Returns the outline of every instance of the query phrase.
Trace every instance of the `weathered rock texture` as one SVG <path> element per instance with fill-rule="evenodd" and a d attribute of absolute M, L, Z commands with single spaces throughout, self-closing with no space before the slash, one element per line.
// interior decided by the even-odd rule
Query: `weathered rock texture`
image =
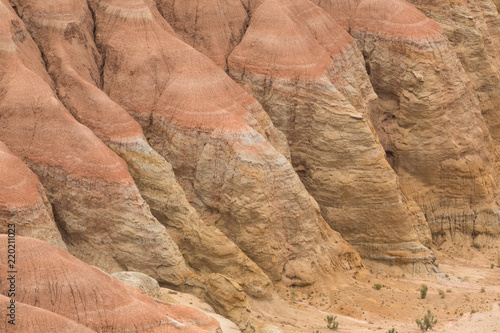
<path fill-rule="evenodd" d="M 43 187 L 34 173 L 15 156 L 10 151 L 1 141 L 0 144 L 0 233 L 6 234 L 10 231 L 16 235 L 38 238 L 63 249 L 67 249 L 65 245 L 54 221 L 51 207 L 48 201 Z"/>
<path fill-rule="evenodd" d="M 424 224 L 417 229 L 426 244 L 430 244 L 430 236 L 424 219 L 414 206 L 412 211 L 401 191 L 397 177 L 386 160 L 384 150 L 377 140 L 368 120 L 370 106 L 376 98 L 366 74 L 361 52 L 357 49 L 356 42 L 321 9 L 306 0 L 267 0 L 254 11 L 250 25 L 242 41 L 229 57 L 229 72 L 233 78 L 252 91 L 270 115 L 274 124 L 286 134 L 290 146 L 293 165 L 309 191 L 321 206 L 323 215 L 330 225 L 339 232 L 366 258 L 403 262 L 432 261 L 432 254 L 418 240 L 413 225 Z"/>
<path fill-rule="evenodd" d="M 497 147 L 499 141 L 500 63 L 500 23 L 495 1 L 411 1 L 435 21 L 404 0 L 184 0 L 0 0 L 0 233 L 14 222 L 19 234 L 41 238 L 110 273 L 130 270 L 144 273 L 164 284 L 170 284 L 204 298 L 220 313 L 233 319 L 244 332 L 274 330 L 252 315 L 248 296 L 271 300 L 275 285 L 304 286 L 331 290 L 338 276 L 355 275 L 362 267 L 357 249 L 371 266 L 381 261 L 406 267 L 432 267 L 431 241 L 463 233 L 456 239 L 482 238 L 499 235 Z M 21 329 L 35 325 L 41 331 L 94 331 L 136 328 L 140 331 L 217 331 L 210 318 L 154 300 L 118 283 L 115 279 L 40 241 L 21 237 L 23 261 L 19 309 L 32 319 L 19 321 Z M 182 322 L 203 320 L 209 326 L 181 328 L 168 318 Z M 97 302 L 76 301 L 75 296 L 61 297 L 69 289 Z M 99 284 L 110 290 L 107 298 L 102 296 Z M 46 277 L 40 271 L 56 273 Z"/>
<path fill-rule="evenodd" d="M 272 290 L 271 282 L 263 272 L 242 251 L 214 226 L 206 225 L 188 202 L 183 191 L 175 178 L 171 165 L 148 145 L 140 126 L 124 109 L 114 102 L 100 88 L 102 84 L 100 73 L 103 63 L 93 40 L 94 25 L 92 15 L 85 1 L 51 1 L 52 6 L 47 6 L 46 1 L 36 0 L 17 2 L 18 13 L 26 23 L 34 39 L 38 44 L 46 62 L 49 74 L 54 78 L 59 98 L 77 119 L 89 128 L 128 164 L 129 170 L 144 198 L 148 203 L 154 216 L 166 227 L 192 268 L 199 273 L 224 273 L 234 279 L 251 295 L 257 297 L 269 296 Z"/>
<path fill-rule="evenodd" d="M 134 272 L 118 272 L 111 275 L 124 284 L 131 286 L 140 290 L 150 297 L 161 299 L 162 295 L 158 281 L 142 273 Z"/>
<path fill-rule="evenodd" d="M 15 303 L 16 318 L 13 325 L 7 322 L 12 318 L 6 316 L 0 323 L 0 329 L 4 332 L 12 332 L 25 333 L 29 332 L 46 333 L 52 333 L 56 332 L 61 333 L 96 333 L 96 331 L 75 322 L 67 318 L 41 308 L 25 304 L 20 302 Z M 0 305 L 3 309 L 7 309 L 11 304 L 11 299 L 3 295 L 0 295 Z"/>
<path fill-rule="evenodd" d="M 181 39 L 202 53 L 206 55 L 220 67 L 225 68 L 227 64 L 227 58 L 232 50 L 239 44 L 248 24 L 248 17 L 246 9 L 240 0 L 232 0 L 186 1 L 164 0 L 156 0 L 157 5 L 160 12 L 169 23 Z"/>
<path fill-rule="evenodd" d="M 322 7 L 356 38 L 365 58 L 373 87 L 380 100 L 380 108 L 372 113 L 371 119 L 381 142 L 390 157 L 392 166 L 399 176 L 405 193 L 421 207 L 434 236 L 447 235 L 459 232 L 474 236 L 480 234 L 499 235 L 499 210 L 496 200 L 498 188 L 493 142 L 480 112 L 480 104 L 470 86 L 470 82 L 460 62 L 450 46 L 441 27 L 407 2 L 398 0 L 386 1 L 363 0 L 361 1 L 315 1 Z"/>
<path fill-rule="evenodd" d="M 498 55 L 500 48 L 500 19 L 497 9 L 491 0 L 481 0 L 472 2 L 466 1 L 431 1 L 409 0 L 430 18 L 439 23 L 461 62 L 464 69 L 468 76 L 480 102 L 481 110 L 495 142 L 498 146 L 500 138 L 500 83 L 499 71 L 500 59 Z"/>
<path fill-rule="evenodd" d="M 188 307 L 166 303 L 149 297 L 136 289 L 125 285 L 97 268 L 86 264 L 64 251 L 32 238 L 16 237 L 17 259 L 16 302 L 22 303 L 20 311 L 26 311 L 25 316 L 20 313 L 16 314 L 22 323 L 31 324 L 30 329 L 23 332 L 43 332 L 49 326 L 64 328 L 64 325 L 75 328 L 74 332 L 79 332 L 77 323 L 91 329 L 80 332 L 94 331 L 101 332 L 124 331 L 143 332 L 221 332 L 217 321 L 201 312 Z M 7 251 L 7 235 L 0 235 L 0 250 Z M 8 272 L 7 259 L 4 255 L 0 261 L 0 271 Z M 9 289 L 9 284 L 1 283 L 0 294 L 7 296 Z M 37 317 L 41 320 L 36 322 L 32 321 Z M 2 296 L 1 303 L 5 302 Z"/>
<path fill-rule="evenodd" d="M 0 3 L 0 74 L 2 78 L 2 93 L 0 97 L 0 139 L 36 173 L 47 192 L 47 196 L 53 207 L 55 217 L 69 251 L 86 261 L 109 271 L 122 271 L 126 269 L 144 272 L 162 281 L 179 285 L 189 272 L 176 245 L 167 234 L 165 229 L 151 214 L 127 170 L 126 164 L 94 135 L 89 129 L 76 121 L 59 100 L 53 90 L 51 80 L 45 70 L 38 49 L 21 21 L 5 0 Z"/>
<path fill-rule="evenodd" d="M 289 285 L 305 285 L 320 281 L 323 275 L 333 274 L 335 270 L 360 267 L 359 258 L 352 248 L 327 226 L 321 216 L 317 205 L 307 192 L 287 160 L 288 148 L 283 134 L 275 129 L 266 114 L 255 99 L 236 84 L 210 60 L 173 36 L 171 29 L 153 4 L 147 1 L 91 1 L 95 19 L 97 46 L 106 60 L 103 70 L 103 90 L 116 102 L 121 105 L 141 124 L 152 147 L 170 162 L 189 199 L 205 219 L 219 228 L 275 281 L 282 281 Z"/>

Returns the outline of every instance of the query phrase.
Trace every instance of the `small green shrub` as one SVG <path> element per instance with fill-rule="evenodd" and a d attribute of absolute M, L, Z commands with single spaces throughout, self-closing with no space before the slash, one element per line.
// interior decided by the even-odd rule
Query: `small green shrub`
<path fill-rule="evenodd" d="M 485 289 L 483 286 L 481 289 L 481 293 L 485 293 Z"/>
<path fill-rule="evenodd" d="M 394 329 L 396 328 L 391 328 L 393 329 L 390 329 L 386 332 L 389 333 L 397 333 L 399 332 Z"/>
<path fill-rule="evenodd" d="M 447 293 L 451 293 L 453 291 L 451 289 L 447 289 L 446 291 Z"/>
<path fill-rule="evenodd" d="M 425 299 L 427 294 L 428 288 L 428 286 L 424 284 L 422 284 L 421 287 L 420 291 L 420 295 L 421 299 Z"/>
<path fill-rule="evenodd" d="M 442 290 L 440 290 L 438 291 L 441 298 L 444 299 L 446 296 L 445 292 Z"/>
<path fill-rule="evenodd" d="M 431 312 L 430 310 L 427 310 L 427 312 L 424 317 L 423 320 L 417 319 L 416 318 L 416 322 L 419 327 L 421 331 L 427 331 L 428 329 L 432 329 L 435 324 L 436 326 L 437 320 Z"/>
<path fill-rule="evenodd" d="M 491 269 L 494 269 L 494 265 L 495 266 L 492 262 L 491 267 Z"/>
<path fill-rule="evenodd" d="M 379 290 L 382 288 L 381 284 L 375 284 L 373 285 L 374 289 Z"/>
<path fill-rule="evenodd" d="M 327 315 L 326 322 L 327 320 L 327 328 L 334 330 L 338 329 L 339 323 L 340 322 L 336 321 L 337 316 Z"/>

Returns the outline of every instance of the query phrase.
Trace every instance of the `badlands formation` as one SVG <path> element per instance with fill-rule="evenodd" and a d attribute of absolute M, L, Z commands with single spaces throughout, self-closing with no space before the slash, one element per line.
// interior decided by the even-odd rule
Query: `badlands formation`
<path fill-rule="evenodd" d="M 491 0 L 77 0 L 0 0 L 0 280 L 6 282 L 13 265 L 15 278 L 0 285 L 0 332 L 327 332 L 326 315 L 338 315 L 342 332 L 367 332 L 395 328 L 416 331 L 415 319 L 432 309 L 439 316 L 438 329 L 449 332 L 479 332 L 500 330 L 500 185 L 499 181 L 500 107 L 500 2 Z M 428 299 L 419 299 L 417 290 L 422 282 L 430 286 Z M 14 326 L 5 311 L 15 300 Z M 15 241 L 15 264 L 8 256 Z"/>

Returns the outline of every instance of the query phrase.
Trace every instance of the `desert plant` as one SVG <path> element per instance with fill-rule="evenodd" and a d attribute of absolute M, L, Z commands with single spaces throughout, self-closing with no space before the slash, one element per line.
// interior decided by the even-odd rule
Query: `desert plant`
<path fill-rule="evenodd" d="M 483 286 L 481 289 L 481 293 L 485 293 L 485 289 Z"/>
<path fill-rule="evenodd" d="M 394 329 L 396 328 L 391 328 L 393 329 L 390 329 L 386 332 L 389 333 L 397 333 L 399 332 Z"/>
<path fill-rule="evenodd" d="M 428 329 L 432 329 L 435 324 L 436 326 L 437 320 L 431 312 L 430 310 L 427 310 L 427 312 L 424 317 L 423 320 L 417 319 L 416 318 L 416 322 L 419 327 L 421 331 L 427 331 Z"/>
<path fill-rule="evenodd" d="M 420 291 L 420 295 L 421 299 L 425 299 L 427 294 L 428 288 L 428 286 L 424 284 L 422 284 L 421 287 Z"/>
<path fill-rule="evenodd" d="M 328 314 L 326 319 L 327 323 L 327 328 L 334 330 L 338 329 L 339 323 L 340 322 L 336 321 L 337 316 L 329 315 Z"/>
<path fill-rule="evenodd" d="M 445 292 L 442 290 L 440 290 L 438 291 L 441 298 L 444 299 L 446 296 Z"/>
<path fill-rule="evenodd" d="M 494 269 L 494 264 L 492 262 L 491 266 L 491 269 Z"/>
<path fill-rule="evenodd" d="M 381 284 L 375 284 L 373 285 L 374 289 L 379 290 L 382 288 Z"/>

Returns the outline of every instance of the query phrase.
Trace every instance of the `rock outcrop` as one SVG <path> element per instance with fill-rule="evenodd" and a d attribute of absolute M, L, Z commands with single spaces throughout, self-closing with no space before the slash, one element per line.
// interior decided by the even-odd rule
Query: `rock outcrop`
<path fill-rule="evenodd" d="M 61 333 L 96 333 L 96 331 L 75 322 L 69 319 L 38 307 L 28 305 L 17 301 L 15 304 L 16 319 L 12 322 L 16 325 L 8 323 L 11 317 L 6 316 L 7 320 L 0 321 L 0 329 L 4 332 L 12 332 L 27 333 L 31 332 L 44 333 L 52 333 L 56 332 Z M 0 294 L 0 306 L 4 309 L 8 309 L 11 304 L 11 299 L 5 296 Z"/>
<path fill-rule="evenodd" d="M 193 269 L 201 274 L 224 273 L 237 281 L 249 295 L 256 297 L 269 297 L 272 287 L 270 280 L 242 251 L 216 228 L 204 223 L 187 200 L 182 189 L 176 180 L 171 165 L 149 146 L 138 123 L 120 106 L 114 102 L 99 88 L 102 84 L 100 72 L 104 63 L 93 40 L 94 25 L 91 13 L 85 1 L 51 1 L 52 6 L 48 8 L 45 0 L 16 1 L 18 13 L 22 17 L 44 56 L 49 72 L 55 83 L 58 96 L 79 122 L 87 126 L 104 142 L 127 163 L 129 170 L 143 197 L 149 205 L 153 214 L 167 229 L 169 234 L 179 246 L 184 257 Z"/>
<path fill-rule="evenodd" d="M 240 0 L 226 0 L 220 1 L 216 0 L 188 2 L 184 1 L 181 2 L 173 0 L 156 0 L 157 7 L 163 16 L 169 23 L 180 38 L 194 48 L 207 56 L 219 66 L 223 68 L 227 66 L 227 59 L 232 50 L 238 45 L 242 38 L 248 25 L 248 17 L 246 9 Z"/>
<path fill-rule="evenodd" d="M 2 0 L 0 7 L 1 16 L 0 21 L 0 74 L 2 78 L 2 93 L 0 97 L 0 138 L 12 152 L 22 159 L 38 177 L 47 192 L 47 196 L 53 207 L 54 216 L 70 252 L 87 262 L 98 266 L 109 272 L 127 270 L 142 271 L 164 282 L 178 285 L 184 281 L 189 271 L 176 245 L 167 234 L 166 230 L 151 214 L 148 206 L 142 198 L 127 169 L 127 165 L 87 128 L 76 121 L 57 97 L 53 89 L 53 83 L 46 71 L 39 51 L 22 22 L 6 1 Z"/>
<path fill-rule="evenodd" d="M 499 209 L 496 199 L 498 192 L 496 154 L 490 134 L 481 114 L 480 104 L 470 86 L 470 82 L 462 66 L 439 25 L 405 1 L 396 0 L 386 1 L 367 0 L 355 1 L 320 1 L 315 1 L 340 23 L 357 41 L 364 56 L 372 85 L 379 98 L 380 107 L 371 113 L 371 118 L 380 140 L 390 159 L 393 168 L 399 176 L 405 193 L 417 203 L 424 213 L 435 240 L 460 232 L 475 237 L 479 235 L 499 235 Z"/>
<path fill-rule="evenodd" d="M 35 174 L 18 158 L 0 141 L 0 233 L 5 234 L 9 234 L 9 229 L 12 234 L 21 236 L 38 238 L 62 249 L 66 248 L 54 220 L 50 204 L 47 199 L 45 191 Z"/>
<path fill-rule="evenodd" d="M 361 267 L 358 255 L 340 236 L 329 228 L 321 217 L 318 206 L 305 189 L 287 159 L 288 149 L 284 135 L 274 128 L 269 118 L 256 100 L 235 83 L 210 60 L 173 36 L 173 31 L 152 3 L 146 1 L 90 1 L 94 13 L 97 47 L 106 60 L 103 69 L 103 91 L 126 110 L 140 123 L 151 146 L 172 164 L 175 173 L 189 200 L 205 220 L 216 226 L 264 270 L 273 281 L 281 281 L 289 285 L 306 285 L 322 280 L 321 276 L 332 274 L 336 271 Z"/>
<path fill-rule="evenodd" d="M 409 0 L 413 4 L 430 18 L 439 23 L 453 48 L 470 80 L 480 102 L 481 110 L 497 147 L 500 142 L 500 108 L 500 78 L 499 73 L 500 59 L 497 55 L 500 50 L 500 17 L 496 8 L 491 0 L 481 0 L 472 2 L 464 1 L 431 1 Z"/>
<path fill-rule="evenodd" d="M 162 295 L 158 281 L 142 273 L 134 272 L 118 272 L 111 275 L 124 284 L 128 285 L 140 290 L 149 296 L 154 298 L 161 299 Z"/>
<path fill-rule="evenodd" d="M 22 304 L 18 314 L 22 326 L 29 325 L 30 329 L 23 332 L 42 332 L 50 327 L 65 329 L 73 328 L 75 332 L 99 332 L 122 331 L 147 332 L 221 332 L 217 321 L 201 312 L 188 307 L 166 303 L 149 297 L 136 289 L 125 285 L 97 268 L 86 264 L 64 251 L 33 238 L 17 237 L 16 290 L 15 301 Z M 0 288 L 2 306 L 7 301 L 4 296 L 8 294 L 9 284 L 3 283 Z M 7 251 L 7 235 L 0 235 L 0 250 Z M 3 256 L 0 260 L 0 271 L 7 272 L 7 258 Z M 90 328 L 87 331 L 79 325 Z M 58 329 L 51 332 L 60 332 Z M 33 321 L 38 317 L 39 321 Z"/>
<path fill-rule="evenodd" d="M 290 147 L 293 166 L 308 190 L 319 203 L 324 217 L 333 228 L 341 233 L 365 258 L 403 263 L 416 262 L 431 262 L 433 258 L 429 250 L 420 243 L 413 226 L 415 226 L 425 244 L 430 244 L 430 234 L 422 214 L 402 194 L 397 176 L 386 161 L 384 151 L 372 129 L 368 119 L 372 104 L 376 98 L 366 73 L 362 55 L 353 39 L 321 9 L 307 0 L 266 0 L 253 13 L 250 25 L 242 41 L 231 54 L 228 61 L 230 74 L 237 82 L 251 90 L 269 114 L 275 125 L 286 134 Z"/>

